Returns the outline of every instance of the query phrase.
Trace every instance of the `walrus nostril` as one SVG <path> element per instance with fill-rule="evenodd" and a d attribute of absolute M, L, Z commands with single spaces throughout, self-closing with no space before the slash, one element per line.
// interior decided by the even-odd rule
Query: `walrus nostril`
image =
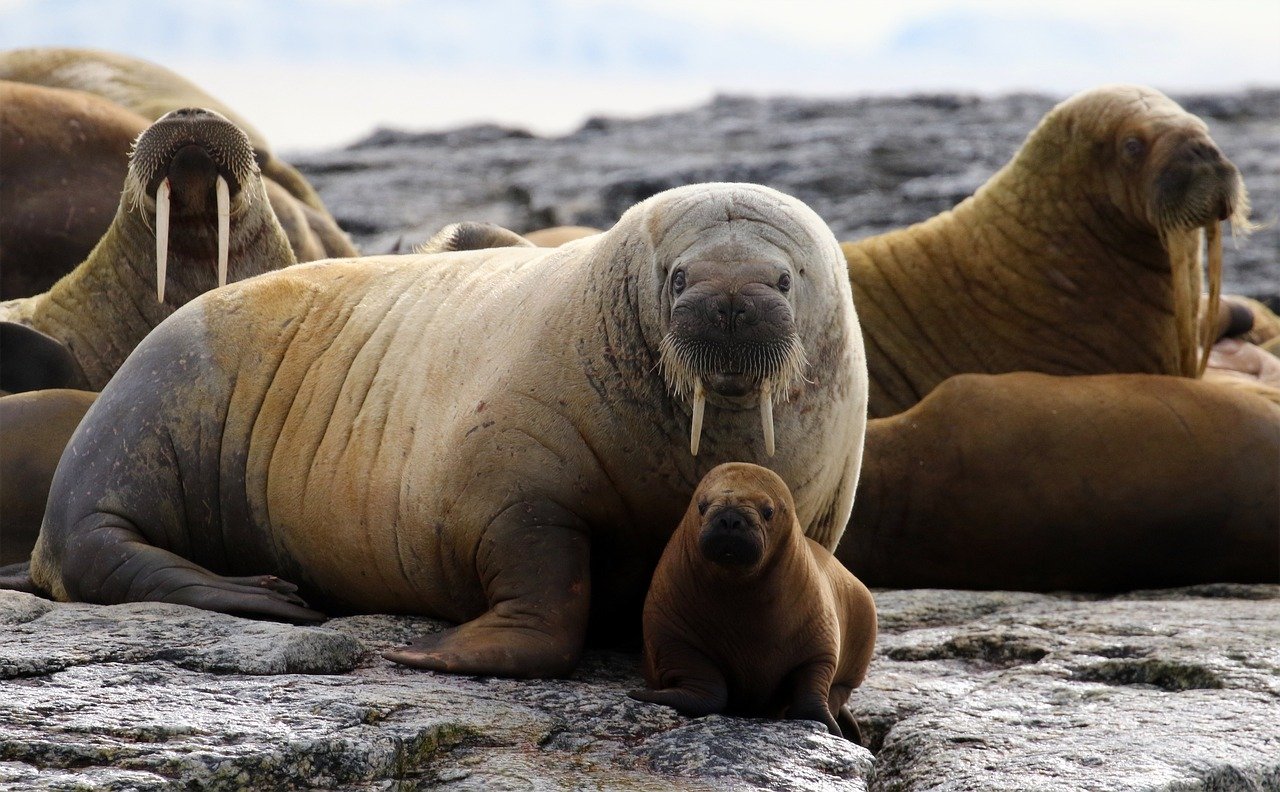
<path fill-rule="evenodd" d="M 719 512 L 711 521 L 711 528 L 715 530 L 728 531 L 739 531 L 744 530 L 747 526 L 747 522 L 744 516 L 737 509 L 728 508 Z"/>

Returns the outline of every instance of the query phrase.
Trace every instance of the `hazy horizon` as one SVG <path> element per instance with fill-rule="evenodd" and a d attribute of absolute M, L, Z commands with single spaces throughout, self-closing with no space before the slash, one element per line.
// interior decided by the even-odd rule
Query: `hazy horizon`
<path fill-rule="evenodd" d="M 1207 15 L 1204 2 L 1165 2 L 906 0 L 895 5 L 711 0 L 496 0 L 466 4 L 455 0 L 236 0 L 160 4 L 139 0 L 0 0 L 0 46 L 88 46 L 120 51 L 163 64 L 194 81 L 253 121 L 283 151 L 342 146 L 380 127 L 425 130 L 489 121 L 551 135 L 571 131 L 592 115 L 634 116 L 695 106 L 717 94 L 831 96 L 957 91 L 987 95 L 1025 90 L 1061 95 L 1108 82 L 1140 82 L 1171 92 L 1220 91 L 1280 84 L 1280 3 L 1227 0 Z"/>

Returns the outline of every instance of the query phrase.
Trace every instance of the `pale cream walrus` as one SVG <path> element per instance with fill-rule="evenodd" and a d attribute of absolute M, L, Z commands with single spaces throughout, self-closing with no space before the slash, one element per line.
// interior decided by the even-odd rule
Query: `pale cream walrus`
<path fill-rule="evenodd" d="M 1215 146 L 1204 123 L 1156 90 L 1137 86 L 1110 86 L 1080 93 L 1049 111 L 1010 162 L 956 208 L 908 228 L 842 245 L 867 344 L 871 416 L 888 416 L 910 407 L 950 376 L 963 372 L 996 373 L 1024 370 L 1063 375 L 1118 373 L 1199 375 L 1207 358 L 1207 344 L 1197 337 L 1202 237 L 1209 236 L 1210 304 L 1216 310 L 1221 266 L 1220 220 L 1230 220 L 1236 229 L 1247 229 L 1248 201 L 1240 174 Z"/>
<path fill-rule="evenodd" d="M 155 599 L 250 615 L 294 619 L 318 618 L 300 599 L 343 610 L 429 614 L 462 624 L 386 655 L 396 661 L 441 671 L 516 676 L 561 675 L 574 669 L 589 628 L 636 638 L 641 604 L 657 558 L 701 477 L 722 461 L 754 460 L 794 483 L 795 514 L 808 536 L 833 549 L 850 513 L 861 457 L 867 385 L 859 330 L 837 241 L 808 206 L 756 184 L 715 184 L 672 189 L 633 207 L 609 232 L 559 249 L 511 248 L 431 255 L 401 255 L 300 265 L 207 294 L 173 315 L 136 350 L 85 417 L 58 469 L 30 571 L 36 585 L 60 598 L 105 603 Z"/>

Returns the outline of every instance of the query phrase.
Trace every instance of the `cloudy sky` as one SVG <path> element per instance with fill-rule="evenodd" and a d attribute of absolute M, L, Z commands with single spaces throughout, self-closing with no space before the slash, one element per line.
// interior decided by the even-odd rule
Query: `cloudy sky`
<path fill-rule="evenodd" d="M 1170 91 L 1280 85 L 1280 3 L 1275 0 L 900 0 L 889 2 L 743 0 L 0 0 L 0 48 L 52 45 L 102 47 L 157 61 L 192 79 L 251 119 L 285 152 L 348 143 L 380 125 L 423 130 L 488 119 L 546 133 L 566 132 L 592 114 L 635 115 L 698 104 L 716 93 L 838 95 L 956 89 L 984 93 L 1034 89 L 1063 95 L 1105 82 L 1142 82 Z"/>

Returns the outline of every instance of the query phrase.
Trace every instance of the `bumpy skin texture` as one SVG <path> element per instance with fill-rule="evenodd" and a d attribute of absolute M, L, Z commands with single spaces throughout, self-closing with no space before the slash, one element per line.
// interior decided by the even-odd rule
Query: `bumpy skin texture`
<path fill-rule="evenodd" d="M 51 389 L 0 397 L 0 427 L 4 431 L 0 447 L 0 566 L 27 561 L 39 531 L 52 478 L 65 445 L 97 394 L 78 390 Z"/>
<path fill-rule="evenodd" d="M 0 53 L 0 80 L 81 91 L 98 95 L 151 122 L 176 109 L 187 107 L 202 107 L 216 111 L 230 120 L 248 135 L 258 158 L 263 175 L 278 183 L 296 198 L 317 211 L 327 215 L 327 211 L 316 192 L 293 167 L 275 157 L 264 136 L 239 114 L 183 77 L 157 64 L 120 54 L 94 49 L 44 47 L 12 50 Z"/>
<path fill-rule="evenodd" d="M 297 582 L 310 600 L 346 610 L 422 613 L 464 623 L 387 656 L 435 670 L 520 676 L 564 675 L 576 665 L 591 611 L 600 629 L 638 634 L 640 605 L 653 565 L 697 482 L 715 464 L 735 458 L 765 461 L 756 396 L 709 398 L 700 455 L 689 454 L 690 406 L 671 395 L 657 356 L 671 312 L 671 272 L 692 260 L 730 278 L 748 260 L 769 260 L 795 278 L 786 297 L 811 366 L 785 402 L 776 404 L 777 454 L 767 464 L 801 486 L 795 491 L 797 516 L 813 538 L 833 548 L 848 518 L 861 455 L 865 393 L 860 338 L 837 244 L 819 218 L 796 200 L 755 185 L 700 185 L 663 193 L 631 209 L 613 230 L 588 243 L 552 250 L 513 248 L 423 256 L 391 256 L 303 265 L 212 292 L 173 315 L 136 350 L 84 421 L 60 470 L 32 565 L 33 579 L 59 598 L 101 602 L 152 599 L 283 619 L 316 617 L 275 581 L 243 576 L 267 573 Z"/>
<path fill-rule="evenodd" d="M 77 361 L 90 389 L 101 389 L 143 338 L 181 305 L 217 285 L 217 243 L 212 173 L 184 171 L 191 177 L 175 189 L 169 239 L 167 287 L 164 303 L 156 301 L 156 205 L 152 174 L 146 173 L 136 153 L 111 225 L 84 262 L 44 294 L 0 303 L 0 319 L 27 325 L 65 344 Z M 231 194 L 228 276 L 233 281 L 291 265 L 296 262 L 286 238 L 266 198 L 265 186 L 252 165 Z M 210 150 L 227 146 L 222 134 L 235 129 L 214 116 L 192 111 L 199 120 L 187 125 L 196 136 L 206 138 Z M 169 169 L 170 181 L 177 181 L 177 163 Z M 149 128 L 146 135 L 161 127 L 162 121 Z"/>
<path fill-rule="evenodd" d="M 806 537 L 796 519 L 789 488 L 776 474 L 753 464 L 731 463 L 714 468 L 700 484 L 659 562 L 644 606 L 644 674 L 648 689 L 632 691 L 631 697 L 673 707 L 694 716 L 725 712 L 819 720 L 834 734 L 842 734 L 841 722 L 849 724 L 843 735 L 856 740 L 851 716 L 844 709 L 850 694 L 864 680 L 876 639 L 876 614 L 873 596 L 826 548 Z M 708 538 L 759 544 L 760 556 L 751 564 L 718 563 L 706 550 Z M 726 513 L 743 522 L 726 529 L 720 528 Z"/>
<path fill-rule="evenodd" d="M 135 139 L 151 124 L 147 118 L 97 95 L 83 92 L 0 81 L 0 146 L 6 162 L 0 173 L 0 255 L 5 263 L 0 271 L 0 299 L 10 299 L 42 293 L 86 259 L 115 217 L 128 167 L 128 154 Z M 299 261 L 358 255 L 355 248 L 326 211 L 308 206 L 270 178 L 265 178 L 267 197 Z"/>
<path fill-rule="evenodd" d="M 871 383 L 870 415 L 879 418 L 906 410 L 953 374 L 1031 371 L 1063 375 L 1120 373 L 1187 374 L 1175 298 L 1182 294 L 1172 262 L 1201 237 L 1200 226 L 1221 219 L 1241 220 L 1248 207 L 1237 169 L 1214 147 L 1204 123 L 1152 88 L 1114 86 L 1087 91 L 1064 102 L 1047 114 L 1012 160 L 975 193 L 952 210 L 908 228 L 842 245 L 865 335 Z M 1185 298 L 1194 300 L 1198 285 Z"/>
<path fill-rule="evenodd" d="M 1238 388 L 1177 377 L 1130 375 L 1066 377 L 1016 373 L 996 376 L 962 375 L 949 379 L 907 413 L 868 422 L 866 458 L 850 528 L 836 555 L 869 586 L 1109 591 L 1221 582 L 1277 582 L 1280 570 L 1280 406 Z"/>

